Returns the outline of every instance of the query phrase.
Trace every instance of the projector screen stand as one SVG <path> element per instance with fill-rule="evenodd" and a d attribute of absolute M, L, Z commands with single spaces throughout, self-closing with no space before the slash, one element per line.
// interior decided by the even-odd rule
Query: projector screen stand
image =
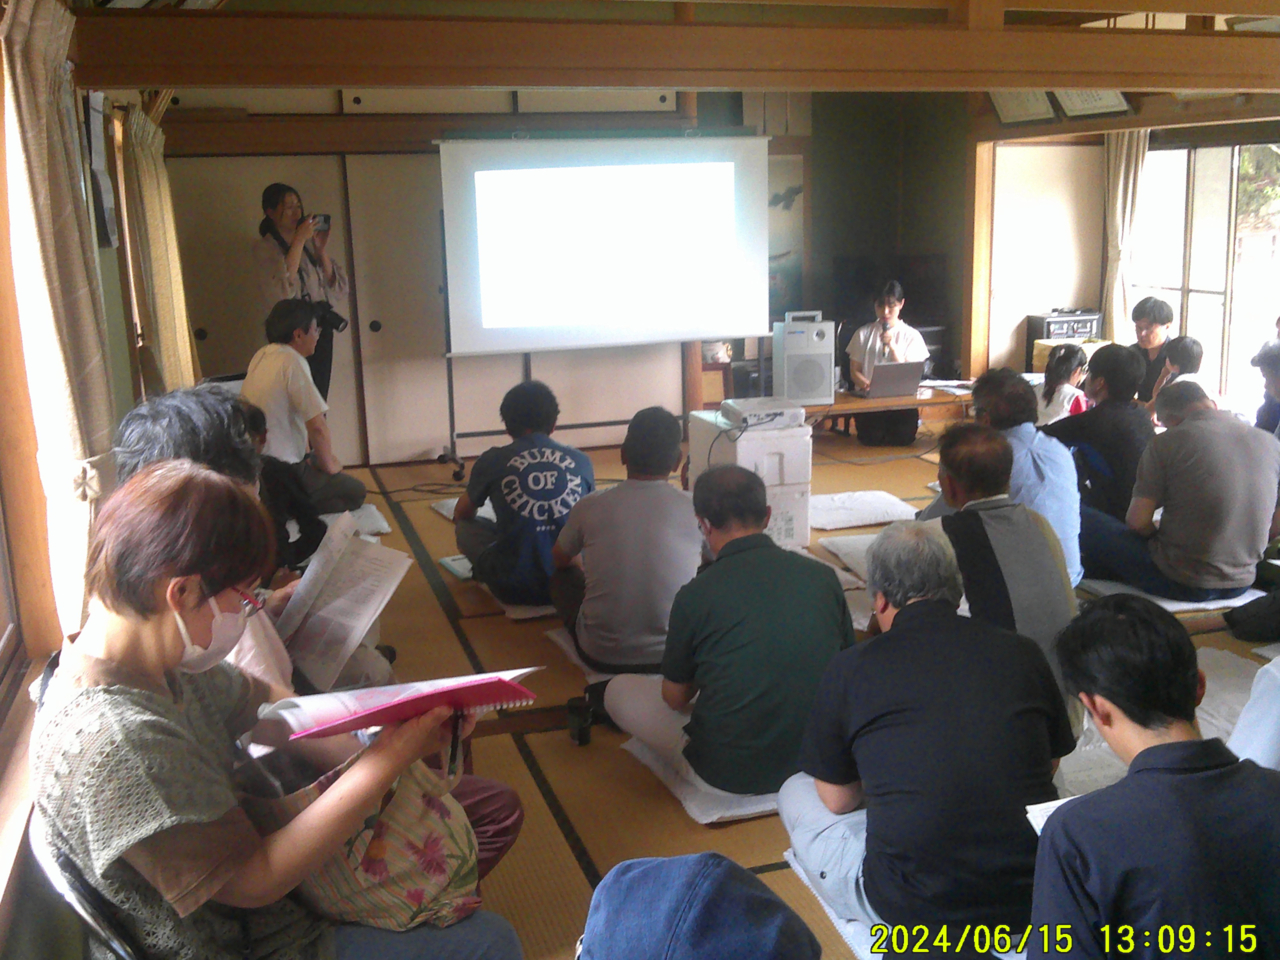
<path fill-rule="evenodd" d="M 444 464 L 449 463 L 454 465 L 455 469 L 452 474 L 453 481 L 462 481 L 465 476 L 465 465 L 451 447 L 451 449 L 439 455 L 436 459 L 437 463 Z"/>

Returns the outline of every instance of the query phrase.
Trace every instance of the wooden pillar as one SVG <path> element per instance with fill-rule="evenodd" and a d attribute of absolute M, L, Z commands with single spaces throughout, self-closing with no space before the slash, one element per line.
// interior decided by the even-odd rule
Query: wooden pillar
<path fill-rule="evenodd" d="M 682 360 L 684 411 L 686 415 L 703 407 L 702 372 L 702 350 L 700 341 L 691 341 L 682 343 L 683 353 Z"/>
<path fill-rule="evenodd" d="M 962 377 L 977 377 L 987 370 L 989 359 L 989 322 L 991 287 L 991 264 L 994 191 L 994 142 L 971 142 L 967 152 L 965 260 L 970 280 L 966 285 L 961 347 Z"/>

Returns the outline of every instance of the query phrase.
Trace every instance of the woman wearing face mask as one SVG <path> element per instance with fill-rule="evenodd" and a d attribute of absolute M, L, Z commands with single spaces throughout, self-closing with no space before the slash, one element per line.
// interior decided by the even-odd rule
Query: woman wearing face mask
<path fill-rule="evenodd" d="M 260 505 L 236 482 L 185 460 L 156 463 L 135 475 L 106 502 L 95 526 L 88 562 L 89 617 L 81 632 L 63 645 L 60 663 L 44 691 L 31 741 L 37 814 L 32 828 L 46 830 L 50 844 L 67 854 L 149 958 L 257 958 L 261 960 L 520 957 L 519 940 L 506 922 L 482 910 L 448 928 L 421 927 L 402 933 L 329 923 L 285 895 L 342 847 L 410 763 L 447 744 L 447 708 L 386 729 L 337 781 L 289 824 L 269 836 L 259 836 L 238 804 L 233 775 L 238 739 L 252 728 L 270 690 L 222 661 L 259 607 L 250 590 L 273 561 L 273 530 Z"/>
<path fill-rule="evenodd" d="M 258 227 L 259 239 L 253 247 L 262 298 L 261 315 L 264 319 L 279 300 L 301 299 L 320 304 L 329 303 L 342 317 L 348 314 L 349 281 L 340 263 L 331 257 L 328 248 L 330 225 L 328 220 L 305 213 L 300 193 L 288 184 L 272 183 L 264 189 L 261 200 L 264 216 Z M 329 323 L 320 322 L 320 339 L 313 354 L 307 358 L 315 385 L 327 401 L 332 363 L 334 330 Z"/>

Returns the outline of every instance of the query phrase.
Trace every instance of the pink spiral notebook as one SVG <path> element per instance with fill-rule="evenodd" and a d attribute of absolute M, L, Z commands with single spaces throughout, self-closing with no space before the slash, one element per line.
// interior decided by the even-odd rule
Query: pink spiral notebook
<path fill-rule="evenodd" d="M 291 739 L 326 737 L 408 720 L 441 706 L 468 713 L 481 714 L 494 710 L 528 705 L 534 702 L 536 695 L 516 681 L 539 668 L 525 669 L 415 683 L 369 688 L 285 699 L 260 708 L 260 718 L 284 720 L 292 730 Z"/>

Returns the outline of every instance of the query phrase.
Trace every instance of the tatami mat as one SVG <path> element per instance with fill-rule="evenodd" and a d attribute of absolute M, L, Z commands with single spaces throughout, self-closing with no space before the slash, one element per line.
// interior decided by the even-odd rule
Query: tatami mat
<path fill-rule="evenodd" d="M 581 670 L 571 664 L 560 649 L 544 635 L 546 631 L 561 625 L 558 618 L 549 618 L 527 621 L 513 621 L 499 615 L 462 620 L 463 626 L 486 670 L 514 669 L 529 666 L 545 666 L 543 670 L 529 676 L 522 683 L 539 696 L 535 706 L 563 704 L 571 697 L 582 696 L 585 683 Z"/>
<path fill-rule="evenodd" d="M 789 867 L 759 875 L 760 879 L 794 909 L 806 923 L 819 941 L 824 960 L 857 960 L 854 953 L 832 923 L 822 906 Z"/>
<path fill-rule="evenodd" d="M 1250 644 L 1233 636 L 1228 630 L 1218 631 L 1193 635 L 1193 641 L 1197 647 L 1212 647 L 1232 653 L 1254 662 L 1265 665 L 1271 661 L 1267 658 L 1255 653 L 1255 649 L 1262 644 Z"/>
<path fill-rule="evenodd" d="M 776 815 L 711 827 L 701 826 L 689 818 L 679 803 L 650 771 L 620 748 L 627 736 L 594 726 L 590 746 L 577 747 L 563 730 L 533 735 L 526 740 L 602 874 L 623 860 L 651 856 L 668 856 L 708 851 L 718 852 L 749 868 L 780 862 L 789 841 Z"/>
<path fill-rule="evenodd" d="M 511 784 L 522 796 L 527 816 L 520 840 L 483 886 L 486 906 L 508 918 L 518 930 L 529 960 L 570 960 L 587 913 L 593 882 L 619 862 L 632 858 L 716 851 L 755 871 L 810 925 L 829 959 L 854 957 L 821 908 L 791 871 L 778 868 L 788 841 L 776 815 L 707 828 L 693 822 L 659 780 L 620 747 L 626 737 L 601 726 L 592 729 L 592 744 L 580 748 L 569 740 L 560 706 L 583 691 L 583 675 L 544 634 L 560 622 L 554 618 L 517 622 L 506 619 L 490 596 L 473 582 L 460 581 L 438 566 L 438 558 L 457 553 L 452 524 L 430 509 L 430 502 L 461 493 L 447 465 L 415 464 L 356 471 L 394 527 L 385 544 L 413 554 L 416 561 L 382 616 L 382 640 L 398 647 L 397 673 L 405 681 L 532 665 L 546 665 L 525 682 L 539 697 L 531 712 L 515 712 L 487 729 L 540 731 L 479 736 L 474 743 L 475 773 Z M 932 423 L 911 448 L 870 448 L 825 429 L 814 433 L 813 493 L 880 489 L 923 507 L 934 497 L 926 484 L 936 478 L 936 435 L 943 425 Z M 1220 622 L 1204 619 L 1195 624 L 1197 645 L 1215 647 L 1258 661 L 1251 645 L 1233 638 Z M 624 472 L 615 449 L 590 451 L 599 479 L 619 480 Z M 816 537 L 876 529 L 814 532 Z M 379 483 L 392 494 L 378 495 Z"/>
<path fill-rule="evenodd" d="M 593 882 L 620 860 L 716 851 L 751 869 L 798 911 L 818 936 L 827 957 L 848 959 L 850 952 L 814 900 L 789 870 L 777 869 L 788 842 L 777 816 L 711 827 L 698 826 L 651 773 L 620 748 L 626 737 L 602 727 L 592 728 L 592 744 L 580 748 L 570 741 L 557 708 L 583 691 L 583 676 L 543 634 L 560 622 L 554 618 L 515 623 L 503 617 L 493 600 L 473 583 L 460 581 L 438 566 L 438 558 L 457 553 L 452 524 L 430 509 L 431 501 L 459 495 L 462 486 L 451 480 L 451 466 L 417 463 L 357 472 L 394 528 L 384 543 L 413 554 L 416 562 L 382 616 L 382 640 L 398 647 L 397 673 L 404 681 L 534 665 L 546 665 L 525 682 L 539 696 L 531 712 L 516 712 L 486 729 L 508 731 L 522 718 L 536 721 L 521 728 L 541 732 L 479 736 L 474 743 L 475 773 L 508 783 L 519 791 L 526 809 L 525 829 L 512 851 L 482 886 L 487 906 L 514 923 L 530 960 L 569 960 L 586 917 Z M 839 434 L 817 431 L 812 488 L 815 494 L 880 488 L 923 507 L 933 496 L 925 485 L 936 477 L 936 467 L 919 458 L 935 447 L 936 437 L 923 435 L 913 447 L 868 449 Z M 590 451 L 598 479 L 609 481 L 624 476 L 617 449 Z"/>
<path fill-rule="evenodd" d="M 518 790 L 526 813 L 522 832 L 515 846 L 480 886 L 486 908 L 505 916 L 518 930 L 527 960 L 573 960 L 575 943 L 581 934 L 593 891 L 510 736 L 479 738 L 473 743 L 475 774 L 502 781 Z"/>

